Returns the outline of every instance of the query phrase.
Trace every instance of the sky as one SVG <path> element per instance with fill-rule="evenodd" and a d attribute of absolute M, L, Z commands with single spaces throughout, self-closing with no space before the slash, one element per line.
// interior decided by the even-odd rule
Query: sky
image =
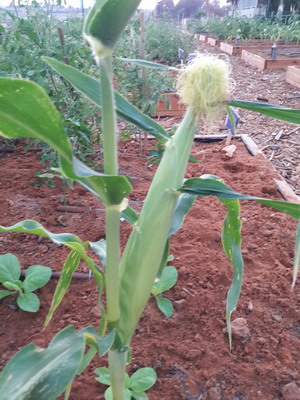
<path fill-rule="evenodd" d="M 140 7 L 144 9 L 154 9 L 156 4 L 156 0 L 142 0 Z M 76 8 L 80 8 L 81 6 L 81 1 L 79 0 L 66 0 L 67 4 L 72 6 Z M 0 0 L 0 7 L 8 6 L 11 2 L 11 0 Z M 84 0 L 84 6 L 86 7 L 90 7 L 94 2 L 94 0 Z M 221 0 L 221 5 L 225 5 L 226 4 L 226 0 Z M 174 4 L 176 5 L 179 0 L 174 0 Z"/>

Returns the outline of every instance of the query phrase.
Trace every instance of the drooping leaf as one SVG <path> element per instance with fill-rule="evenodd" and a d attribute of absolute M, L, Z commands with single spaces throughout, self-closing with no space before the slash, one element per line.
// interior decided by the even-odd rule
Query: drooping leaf
<path fill-rule="evenodd" d="M 121 217 L 125 219 L 129 224 L 134 225 L 138 220 L 138 215 L 133 209 L 133 208 L 128 205 L 126 209 L 121 212 Z"/>
<path fill-rule="evenodd" d="M 174 286 L 176 282 L 178 277 L 178 273 L 176 268 L 172 266 L 166 266 L 165 268 L 164 266 L 160 279 L 155 282 L 152 289 L 152 294 L 154 295 L 158 295 L 170 289 Z"/>
<path fill-rule="evenodd" d="M 4 368 L 0 376 L 0 391 L 2 400 L 38 399 L 41 400 L 55 400 L 64 390 L 73 379 L 75 375 L 84 351 L 85 343 L 83 335 L 76 332 L 73 327 L 67 327 L 58 333 L 53 339 L 47 349 L 41 348 L 32 343 L 26 346 L 17 353 L 8 363 Z"/>
<path fill-rule="evenodd" d="M 100 86 L 99 80 L 95 79 L 68 65 L 62 63 L 52 58 L 47 57 L 43 57 L 43 60 L 57 73 L 65 79 L 76 89 L 86 97 L 90 101 L 100 107 L 101 107 Z M 116 91 L 115 92 L 115 98 L 116 110 L 118 118 L 135 125 L 142 130 L 151 134 L 158 139 L 168 140 L 169 138 L 163 127 L 146 115 L 143 114 L 138 108 L 134 106 Z"/>
<path fill-rule="evenodd" d="M 187 193 L 184 193 L 179 196 L 177 203 L 175 212 L 173 217 L 169 235 L 171 236 L 175 233 L 181 228 L 184 221 L 185 217 L 192 207 L 196 198 L 194 195 L 191 195 Z"/>
<path fill-rule="evenodd" d="M 299 270 L 300 262 L 300 220 L 298 223 L 296 235 L 295 246 L 295 251 L 293 273 L 293 278 L 292 289 L 295 286 Z"/>
<path fill-rule="evenodd" d="M 27 293 L 20 293 L 17 298 L 17 303 L 19 307 L 20 308 L 25 311 L 30 312 L 37 312 L 40 306 L 40 302 L 38 296 L 35 294 L 31 292 Z"/>
<path fill-rule="evenodd" d="M 20 284 L 21 282 L 17 280 L 16 280 L 12 282 L 10 281 L 6 281 L 2 283 L 3 286 L 8 289 L 12 291 L 16 291 L 21 292 L 22 290 L 21 291 L 21 286 Z"/>
<path fill-rule="evenodd" d="M 252 102 L 239 100 L 230 100 L 227 104 L 231 106 L 237 107 L 260 113 L 272 118 L 276 119 L 295 124 L 300 124 L 300 110 L 298 110 L 277 106 L 271 105 L 269 104 Z"/>
<path fill-rule="evenodd" d="M 81 258 L 79 253 L 75 250 L 71 250 L 67 259 L 64 264 L 57 284 L 55 290 L 52 300 L 51 305 L 45 320 L 45 326 L 47 326 L 51 320 L 55 311 L 61 303 L 68 289 L 71 282 L 72 276 L 74 272 L 77 268 L 79 264 Z"/>
<path fill-rule="evenodd" d="M 239 200 L 220 200 L 226 207 L 227 213 L 223 223 L 222 238 L 222 244 L 225 253 L 231 262 L 233 267 L 233 277 L 232 284 L 227 294 L 226 309 L 226 321 L 227 325 L 230 350 L 232 346 L 231 316 L 231 314 L 236 309 L 241 289 L 243 278 L 243 259 L 241 249 L 241 231 L 240 208 Z"/>
<path fill-rule="evenodd" d="M 72 160 L 72 152 L 70 143 L 64 131 L 60 115 L 47 95 L 41 87 L 34 82 L 18 79 L 0 78 L 0 134 L 8 138 L 27 137 L 38 139 L 46 142 L 58 152 L 63 159 L 70 163 Z"/>
<path fill-rule="evenodd" d="M 214 196 L 220 199 L 229 199 L 252 200 L 280 211 L 285 213 L 297 219 L 300 219 L 300 204 L 292 203 L 281 201 L 268 199 L 252 196 L 244 195 L 237 192 L 231 189 L 221 181 L 216 179 L 206 178 L 206 176 L 203 176 L 199 178 L 191 178 L 185 181 L 182 187 L 178 189 L 181 192 L 203 197 L 208 196 Z"/>
<path fill-rule="evenodd" d="M 26 271 L 25 275 L 25 279 L 23 283 L 23 288 L 25 292 L 31 292 L 43 286 L 50 280 L 52 273 L 51 267 L 47 267 L 38 265 L 31 265 Z"/>
<path fill-rule="evenodd" d="M 159 309 L 165 316 L 167 318 L 171 317 L 173 314 L 173 306 L 172 302 L 168 299 L 163 297 L 156 297 L 156 302 Z"/>
<path fill-rule="evenodd" d="M 143 392 L 147 390 L 152 387 L 155 383 L 157 379 L 157 375 L 154 369 L 153 368 L 145 367 L 146 368 L 141 368 L 135 372 L 135 373 L 130 376 L 130 389 L 131 389 L 137 392 Z"/>
<path fill-rule="evenodd" d="M 139 392 L 132 391 L 132 397 L 136 400 L 148 400 L 148 397 L 146 393 L 142 392 L 143 393 L 137 393 Z"/>
<path fill-rule="evenodd" d="M 13 281 L 19 279 L 19 278 L 21 274 L 21 267 L 18 258 L 14 255 L 9 253 L 7 254 L 0 255 L 0 282 L 9 281 Z"/>
<path fill-rule="evenodd" d="M 181 69 L 174 67 L 146 60 L 140 59 L 119 58 L 118 59 L 120 60 L 126 63 L 126 62 L 134 64 L 140 66 L 148 68 L 164 70 L 169 70 L 181 72 Z"/>
<path fill-rule="evenodd" d="M 106 267 L 106 240 L 102 239 L 97 242 L 89 242 L 89 244 L 92 249 L 99 257 L 103 266 Z"/>

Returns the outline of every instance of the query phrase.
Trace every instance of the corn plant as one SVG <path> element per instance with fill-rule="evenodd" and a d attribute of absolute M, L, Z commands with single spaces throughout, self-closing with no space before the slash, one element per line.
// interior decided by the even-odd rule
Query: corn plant
<path fill-rule="evenodd" d="M 231 114 L 229 106 L 245 108 L 288 122 L 300 124 L 300 111 L 263 104 L 227 99 L 229 86 L 228 79 L 229 68 L 225 61 L 210 56 L 197 58 L 179 77 L 178 91 L 187 110 L 183 120 L 173 136 L 169 137 L 161 126 L 142 113 L 118 93 L 113 91 L 112 56 L 115 45 L 127 22 L 138 6 L 140 0 L 97 0 L 85 22 L 84 35 L 89 42 L 100 71 L 100 81 L 81 72 L 73 67 L 50 58 L 44 58 L 48 65 L 101 109 L 102 121 L 104 164 L 104 175 L 94 171 L 74 156 L 70 142 L 63 129 L 63 124 L 59 114 L 44 91 L 36 84 L 27 80 L 0 78 L 0 134 L 9 138 L 22 136 L 42 140 L 55 149 L 59 157 L 61 167 L 55 171 L 87 188 L 105 207 L 106 241 L 84 242 L 73 233 L 53 233 L 34 220 L 25 220 L 11 226 L 0 226 L 0 232 L 18 232 L 39 235 L 70 248 L 70 253 L 64 264 L 45 323 L 49 324 L 54 313 L 66 294 L 73 274 L 82 259 L 93 273 L 99 295 L 99 306 L 101 310 L 101 319 L 97 330 L 90 326 L 78 332 L 71 326 L 64 329 L 57 334 L 46 349 L 39 348 L 32 343 L 20 350 L 6 365 L 0 377 L 0 391 L 3 400 L 18 400 L 32 398 L 43 400 L 55 400 L 63 391 L 67 399 L 73 378 L 85 369 L 97 353 L 102 356 L 108 352 L 109 374 L 103 369 L 100 378 L 111 386 L 104 398 L 118 400 L 132 398 L 147 398 L 144 392 L 153 382 L 154 373 L 150 369 L 147 378 L 138 386 L 135 378 L 126 376 L 126 365 L 130 358 L 130 346 L 132 337 L 153 289 L 154 281 L 160 277 L 169 255 L 170 239 L 180 228 L 196 197 L 215 196 L 227 210 L 223 226 L 222 239 L 224 251 L 233 265 L 233 282 L 227 296 L 226 319 L 229 335 L 229 346 L 232 347 L 231 328 L 231 314 L 236 307 L 241 289 L 243 273 L 243 262 L 241 250 L 241 228 L 239 200 L 251 200 L 276 209 L 296 219 L 300 220 L 300 205 L 291 203 L 240 194 L 230 188 L 217 176 L 209 175 L 183 180 L 199 118 L 210 123 L 225 106 Z M 116 117 L 128 122 L 164 141 L 165 150 L 139 215 L 128 205 L 126 198 L 132 188 L 127 178 L 118 174 Z M 120 217 L 132 225 L 132 231 L 122 254 L 120 248 Z M 300 223 L 296 239 L 294 272 L 292 285 L 295 285 L 299 265 L 300 241 Z M 131 60 L 131 62 L 157 69 L 167 69 L 161 65 L 143 61 Z M 98 263 L 94 262 L 87 252 L 89 246 L 99 257 Z M 101 302 L 101 294 L 105 288 L 106 306 Z M 86 345 L 91 346 L 85 352 Z"/>

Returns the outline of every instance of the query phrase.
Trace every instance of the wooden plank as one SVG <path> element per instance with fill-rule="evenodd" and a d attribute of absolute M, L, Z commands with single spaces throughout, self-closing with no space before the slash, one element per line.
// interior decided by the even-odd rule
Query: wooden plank
<path fill-rule="evenodd" d="M 199 36 L 199 40 L 205 42 L 207 42 L 207 37 L 208 39 L 207 35 L 203 34 L 200 34 Z"/>
<path fill-rule="evenodd" d="M 296 87 L 300 88 L 300 68 L 298 68 L 294 66 L 288 66 L 285 79 L 286 81 Z"/>
<path fill-rule="evenodd" d="M 214 39 L 216 38 L 208 37 L 207 39 L 207 43 L 212 46 L 218 46 L 220 44 L 220 40 Z"/>
<path fill-rule="evenodd" d="M 300 204 L 300 199 L 289 185 L 285 180 L 280 180 L 274 179 L 276 186 L 277 189 L 280 193 L 284 199 L 290 202 L 296 203 Z"/>
<path fill-rule="evenodd" d="M 254 156 L 258 155 L 259 154 L 263 155 L 262 151 L 259 148 L 250 136 L 246 134 L 242 134 L 241 137 L 242 140 L 249 152 Z"/>
<path fill-rule="evenodd" d="M 252 51 L 244 50 L 243 49 L 241 58 L 244 61 L 248 64 L 261 70 L 268 69 L 280 69 L 285 68 L 292 65 L 299 65 L 300 67 L 300 57 L 297 59 L 290 57 L 286 56 L 286 58 L 277 59 L 273 60 L 263 55 L 260 55 Z"/>

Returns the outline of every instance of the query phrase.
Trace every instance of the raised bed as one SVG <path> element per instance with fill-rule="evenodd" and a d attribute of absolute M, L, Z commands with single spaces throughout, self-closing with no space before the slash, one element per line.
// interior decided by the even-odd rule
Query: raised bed
<path fill-rule="evenodd" d="M 291 47 L 282 45 L 284 46 L 278 46 L 276 59 L 272 60 L 271 57 L 271 48 L 267 49 L 255 49 L 254 51 L 244 50 L 243 49 L 241 58 L 248 64 L 261 70 L 270 69 L 278 69 L 285 68 L 291 65 L 300 65 L 300 46 L 295 45 Z"/>
<path fill-rule="evenodd" d="M 199 40 L 203 42 L 207 42 L 208 36 L 204 34 L 200 34 L 199 36 Z"/>
<path fill-rule="evenodd" d="M 287 68 L 286 77 L 286 81 L 291 84 L 299 88 L 300 88 L 300 68 L 294 66 L 290 66 Z"/>
<path fill-rule="evenodd" d="M 207 43 L 212 46 L 219 46 L 219 45 L 221 41 L 217 39 L 212 37 L 208 37 L 207 39 Z"/>
<path fill-rule="evenodd" d="M 243 41 L 239 46 L 236 43 L 236 41 L 220 42 L 220 50 L 228 54 L 233 55 L 241 54 L 243 49 L 244 50 L 263 49 L 271 49 L 273 42 L 269 41 L 255 40 L 251 40 L 247 41 Z M 280 44 L 280 47 L 284 47 L 288 48 L 290 47 L 294 48 L 295 44 L 288 45 Z"/>
<path fill-rule="evenodd" d="M 175 93 L 166 93 L 162 95 L 162 96 L 158 101 L 155 116 L 160 117 L 164 117 L 183 116 L 183 115 L 185 111 L 185 107 L 181 104 L 179 102 L 179 96 Z"/>

